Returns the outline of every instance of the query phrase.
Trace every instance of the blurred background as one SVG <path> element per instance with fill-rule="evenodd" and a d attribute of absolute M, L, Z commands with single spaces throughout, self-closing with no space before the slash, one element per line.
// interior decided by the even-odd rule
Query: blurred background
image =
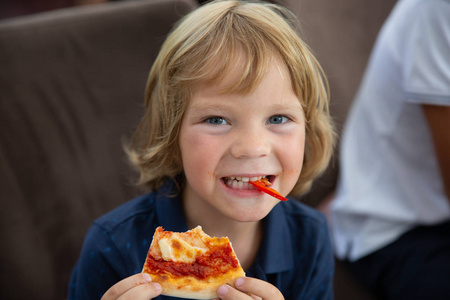
<path fill-rule="evenodd" d="M 0 2 L 0 18 L 2 19 L 20 16 L 25 15 L 33 14 L 41 12 L 70 7 L 82 5 L 99 4 L 99 3 L 108 2 L 108 0 L 41 0 L 37 1 L 33 0 L 5 0 Z"/>

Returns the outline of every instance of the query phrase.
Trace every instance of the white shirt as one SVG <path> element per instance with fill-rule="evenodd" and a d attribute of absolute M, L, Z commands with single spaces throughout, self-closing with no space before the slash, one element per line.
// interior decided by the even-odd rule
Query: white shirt
<path fill-rule="evenodd" d="M 428 125 L 420 104 L 429 104 L 450 106 L 450 0 L 399 0 L 383 26 L 372 53 L 365 75 L 346 124 L 341 144 L 341 168 L 336 197 L 332 204 L 330 218 L 337 256 L 342 259 L 356 260 L 392 242 L 404 232 L 418 224 L 433 224 L 450 219 L 450 206 L 446 196 Z"/>

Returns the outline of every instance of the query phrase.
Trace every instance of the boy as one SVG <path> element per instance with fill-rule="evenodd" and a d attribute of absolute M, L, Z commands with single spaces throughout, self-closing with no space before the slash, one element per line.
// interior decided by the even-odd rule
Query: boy
<path fill-rule="evenodd" d="M 146 275 L 140 274 L 155 228 L 160 225 L 171 231 L 185 231 L 198 225 L 210 236 L 228 236 L 247 275 L 235 281 L 236 289 L 226 285 L 219 287 L 216 294 L 222 299 L 332 299 L 332 279 L 334 260 L 324 217 L 312 209 L 293 200 L 282 202 L 255 189 L 247 182 L 266 177 L 282 195 L 303 193 L 308 190 L 313 179 L 326 168 L 332 152 L 334 135 L 328 110 L 327 84 L 320 66 L 293 28 L 294 16 L 286 9 L 272 4 L 244 1 L 214 1 L 201 7 L 184 18 L 166 40 L 151 70 L 146 90 L 146 112 L 134 136 L 128 154 L 141 173 L 140 183 L 151 188 L 152 192 L 129 202 L 96 221 L 88 232 L 81 256 L 72 276 L 70 299 L 91 299 L 96 297 L 104 299 L 130 298 L 137 299 L 171 299 L 160 295 L 162 289 Z"/>

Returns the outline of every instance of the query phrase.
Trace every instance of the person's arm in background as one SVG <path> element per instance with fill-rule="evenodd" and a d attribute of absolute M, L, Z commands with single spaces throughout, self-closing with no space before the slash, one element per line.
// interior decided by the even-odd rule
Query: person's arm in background
<path fill-rule="evenodd" d="M 445 193 L 447 197 L 447 201 L 450 203 L 450 107 L 450 59 L 449 55 L 450 51 L 450 5 L 450 1 L 434 1 L 426 3 L 421 11 L 421 17 L 416 19 L 415 25 L 420 29 L 416 30 L 417 34 L 412 36 L 409 52 L 413 53 L 410 64 L 405 66 L 417 76 L 411 76 L 412 80 L 417 80 L 418 82 L 410 92 L 417 92 L 430 101 L 422 102 L 423 111 L 429 127 L 435 150 L 436 158 L 439 166 Z M 426 95 L 434 97 L 434 100 L 429 99 Z"/>
<path fill-rule="evenodd" d="M 437 159 L 440 169 L 447 199 L 450 203 L 450 106 L 422 105 L 426 118 L 427 119 L 433 140 Z"/>

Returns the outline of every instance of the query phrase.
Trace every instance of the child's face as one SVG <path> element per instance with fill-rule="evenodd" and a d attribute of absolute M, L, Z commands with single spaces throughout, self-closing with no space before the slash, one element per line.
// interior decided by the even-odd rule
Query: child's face
<path fill-rule="evenodd" d="M 197 207 L 209 211 L 212 215 L 223 216 L 239 221 L 257 221 L 266 216 L 279 200 L 257 190 L 241 178 L 268 176 L 274 189 L 278 190 L 282 195 L 288 195 L 298 180 L 303 163 L 305 136 L 305 121 L 301 103 L 292 90 L 290 77 L 284 65 L 279 60 L 274 59 L 269 70 L 263 80 L 251 94 L 221 94 L 216 86 L 198 88 L 194 93 L 182 121 L 179 141 L 187 183 L 183 196 L 185 201 L 190 201 L 191 207 Z M 232 80 L 233 72 L 224 81 Z"/>

